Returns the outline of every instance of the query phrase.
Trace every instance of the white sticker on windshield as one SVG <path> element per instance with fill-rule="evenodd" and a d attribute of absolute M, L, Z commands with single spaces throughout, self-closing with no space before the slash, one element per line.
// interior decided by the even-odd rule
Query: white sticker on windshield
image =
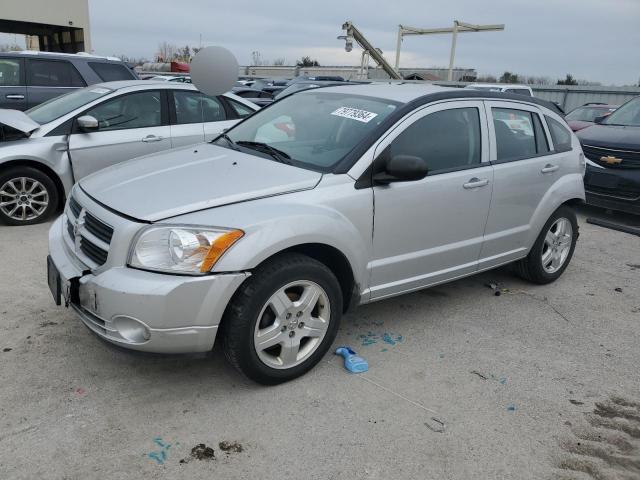
<path fill-rule="evenodd" d="M 110 90 L 103 88 L 98 87 L 91 90 L 89 91 L 92 93 L 101 94 L 105 94 L 109 92 Z"/>
<path fill-rule="evenodd" d="M 351 119 L 365 123 L 367 123 L 378 115 L 377 113 L 370 112 L 363 110 L 350 107 L 341 107 L 331 113 L 333 115 Z"/>

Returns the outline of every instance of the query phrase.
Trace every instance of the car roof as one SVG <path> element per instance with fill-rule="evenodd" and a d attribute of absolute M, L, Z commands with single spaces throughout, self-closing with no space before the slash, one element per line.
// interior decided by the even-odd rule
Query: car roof
<path fill-rule="evenodd" d="M 519 84 L 511 84 L 505 83 L 501 84 L 479 83 L 473 83 L 466 86 L 467 87 L 475 87 L 498 88 L 519 88 L 528 89 L 532 88 L 527 85 Z"/>
<path fill-rule="evenodd" d="M 430 84 L 394 82 L 379 82 L 370 84 L 322 87 L 321 92 L 329 92 L 373 97 L 405 104 L 412 104 L 411 108 L 429 103 L 443 100 L 472 99 L 502 100 L 539 105 L 548 109 L 562 116 L 564 115 L 554 103 L 536 97 L 524 96 L 519 94 L 502 92 L 457 88 L 440 87 Z M 297 95 L 317 94 L 319 89 L 302 90 Z"/>
<path fill-rule="evenodd" d="M 90 85 L 91 88 L 100 87 L 107 88 L 113 90 L 118 90 L 131 87 L 144 87 L 152 85 L 156 87 L 182 89 L 180 88 L 191 89 L 197 89 L 193 84 L 176 82 L 169 82 L 162 80 L 131 80 L 125 80 L 106 82 Z"/>
<path fill-rule="evenodd" d="M 461 90 L 457 88 L 440 87 L 430 84 L 426 84 L 395 82 L 378 82 L 369 84 L 352 84 L 331 86 L 322 88 L 322 92 L 344 93 L 374 97 L 393 101 L 401 103 L 406 103 L 424 96 L 434 93 Z M 318 91 L 316 88 L 311 90 L 300 92 L 301 93 Z"/>

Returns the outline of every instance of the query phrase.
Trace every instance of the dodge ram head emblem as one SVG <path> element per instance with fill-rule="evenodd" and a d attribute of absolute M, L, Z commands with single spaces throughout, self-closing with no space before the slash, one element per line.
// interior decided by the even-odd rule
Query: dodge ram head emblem
<path fill-rule="evenodd" d="M 619 164 L 622 162 L 622 159 L 612 156 L 602 156 L 599 160 L 610 165 Z"/>

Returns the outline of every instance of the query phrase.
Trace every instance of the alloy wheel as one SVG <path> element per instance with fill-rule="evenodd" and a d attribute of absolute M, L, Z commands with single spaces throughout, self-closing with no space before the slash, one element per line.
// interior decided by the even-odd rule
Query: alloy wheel
<path fill-rule="evenodd" d="M 328 329 L 331 315 L 329 298 L 324 289 L 314 282 L 302 280 L 287 284 L 276 291 L 267 301 L 261 310 L 254 330 L 254 346 L 259 359 L 266 365 L 272 368 L 281 369 L 291 368 L 302 363 L 312 355 L 320 345 Z"/>
<path fill-rule="evenodd" d="M 4 215 L 14 220 L 21 221 L 32 220 L 41 216 L 46 210 L 49 204 L 49 193 L 42 183 L 32 178 L 26 177 L 18 177 L 9 180 L 4 183 L 0 189 L 0 209 Z"/>
<path fill-rule="evenodd" d="M 558 271 L 564 264 L 570 252 L 573 240 L 573 227 L 568 219 L 561 217 L 554 222 L 546 233 L 542 250 L 542 266 L 546 272 L 552 274 Z"/>

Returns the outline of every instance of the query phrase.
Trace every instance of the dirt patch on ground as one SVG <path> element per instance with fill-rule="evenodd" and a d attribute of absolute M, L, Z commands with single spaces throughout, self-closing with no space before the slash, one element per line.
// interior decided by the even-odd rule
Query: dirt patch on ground
<path fill-rule="evenodd" d="M 189 458 L 184 459 L 180 460 L 180 463 L 186 463 L 192 459 L 209 461 L 215 459 L 214 449 L 205 445 L 207 444 L 198 444 L 192 448 Z"/>
<path fill-rule="evenodd" d="M 640 403 L 618 397 L 612 397 L 606 401 L 596 403 L 593 412 L 585 414 L 586 423 L 572 427 L 571 434 L 559 442 L 563 452 L 556 466 L 563 472 L 556 478 L 571 479 L 582 479 L 586 476 L 598 480 L 628 480 L 640 478 Z"/>
<path fill-rule="evenodd" d="M 223 441 L 219 443 L 219 448 L 223 451 L 228 454 L 233 453 L 238 453 L 243 452 L 244 448 L 239 442 L 235 442 Z"/>

